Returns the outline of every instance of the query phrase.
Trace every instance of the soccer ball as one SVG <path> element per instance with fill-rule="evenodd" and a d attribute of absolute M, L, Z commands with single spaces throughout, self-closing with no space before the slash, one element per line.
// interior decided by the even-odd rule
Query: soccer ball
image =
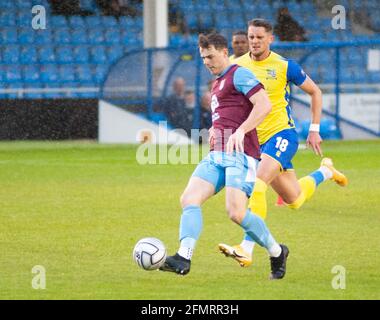
<path fill-rule="evenodd" d="M 159 239 L 150 237 L 148 238 L 144 238 L 138 241 L 134 248 L 133 253 L 133 258 L 138 265 L 140 267 L 146 270 L 155 270 L 162 266 L 166 258 L 167 253 L 164 245 Z"/>

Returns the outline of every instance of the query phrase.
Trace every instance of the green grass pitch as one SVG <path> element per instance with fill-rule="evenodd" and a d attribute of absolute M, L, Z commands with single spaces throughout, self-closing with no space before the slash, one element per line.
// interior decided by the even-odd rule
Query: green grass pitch
<path fill-rule="evenodd" d="M 88 142 L 18 142 L 0 143 L 0 299 L 245 299 L 380 299 L 380 140 L 348 142 L 323 142 L 325 156 L 331 156 L 337 167 L 347 174 L 350 180 L 349 187 L 342 188 L 329 181 L 320 186 L 312 200 L 297 212 L 275 206 L 275 195 L 272 190 L 268 194 L 268 224 L 278 241 L 286 243 L 290 249 L 287 275 L 282 281 L 269 281 L 269 260 L 265 251 L 256 245 L 253 265 L 247 269 L 240 268 L 236 262 L 221 255 L 216 249 L 219 242 L 234 244 L 241 241 L 242 230 L 229 220 L 225 211 L 223 191 L 203 206 L 204 228 L 193 258 L 191 273 L 184 277 L 173 274 L 139 269 L 132 259 L 132 251 L 135 243 L 142 237 L 153 236 L 162 240 L 172 255 L 178 247 L 178 228 L 180 213 L 179 197 L 196 165 L 138 165 L 135 158 L 136 146 L 104 145 Z M 309 150 L 300 150 L 294 161 L 298 176 L 303 176 L 318 167 L 320 159 Z M 46 289 L 33 289 L 32 280 L 37 274 L 32 273 L 32 267 L 42 265 L 46 271 Z M 337 264 L 345 268 L 345 289 L 334 289 L 331 284 L 335 275 L 332 270 Z"/>

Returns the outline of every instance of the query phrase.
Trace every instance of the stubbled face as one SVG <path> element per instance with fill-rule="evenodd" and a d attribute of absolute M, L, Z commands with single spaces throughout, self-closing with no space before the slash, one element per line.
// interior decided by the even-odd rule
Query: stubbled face
<path fill-rule="evenodd" d="M 221 49 L 217 49 L 212 45 L 207 48 L 200 48 L 200 55 L 205 65 L 213 75 L 217 75 L 221 73 L 228 65 L 228 52 L 227 48 Z"/>
<path fill-rule="evenodd" d="M 272 33 L 266 31 L 264 27 L 249 26 L 248 31 L 248 35 L 249 49 L 253 58 L 260 59 L 266 58 L 270 51 L 270 44 L 273 42 L 274 38 Z"/>
<path fill-rule="evenodd" d="M 232 39 L 232 47 L 235 57 L 239 57 L 243 55 L 249 51 L 249 49 L 248 38 L 244 35 L 234 35 Z"/>

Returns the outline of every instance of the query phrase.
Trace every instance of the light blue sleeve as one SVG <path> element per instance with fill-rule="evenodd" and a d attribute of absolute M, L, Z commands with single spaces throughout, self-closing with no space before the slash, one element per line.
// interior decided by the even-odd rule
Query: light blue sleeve
<path fill-rule="evenodd" d="M 246 68 L 242 67 L 240 67 L 234 72 L 233 82 L 236 89 L 238 91 L 246 95 L 254 88 L 258 85 L 262 85 L 261 84 L 252 72 Z"/>
<path fill-rule="evenodd" d="M 294 61 L 292 60 L 288 60 L 287 79 L 293 83 L 298 86 L 302 85 L 306 78 L 307 77 L 306 74 L 301 67 L 301 66 Z"/>

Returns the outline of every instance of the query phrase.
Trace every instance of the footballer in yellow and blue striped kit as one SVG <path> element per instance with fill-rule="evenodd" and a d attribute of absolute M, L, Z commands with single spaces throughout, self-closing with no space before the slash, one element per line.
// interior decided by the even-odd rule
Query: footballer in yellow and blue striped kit
<path fill-rule="evenodd" d="M 269 97 L 272 106 L 272 110 L 262 123 L 256 128 L 261 151 L 261 160 L 258 167 L 254 189 L 249 204 L 251 211 L 265 219 L 267 214 L 266 192 L 269 184 L 290 209 L 298 209 L 313 195 L 318 185 L 327 180 L 332 180 L 342 187 L 348 184 L 346 176 L 334 168 L 332 160 L 328 158 L 323 158 L 319 169 L 298 180 L 293 168 L 292 160 L 298 149 L 298 137 L 292 117 L 289 101 L 290 95 L 290 83 L 297 85 L 311 97 L 311 124 L 306 142 L 316 154 L 322 156 L 321 144 L 322 140 L 319 134 L 319 126 L 322 109 L 322 92 L 312 80 L 295 61 L 285 58 L 271 50 L 270 45 L 274 40 L 272 24 L 263 19 L 253 19 L 248 24 L 248 30 L 249 52 L 234 60 L 232 62 L 249 69 L 262 84 Z M 240 245 L 231 246 L 224 244 L 219 244 L 220 251 L 226 255 L 235 259 L 243 267 L 249 266 L 252 262 L 252 254 L 254 242 L 247 234 Z"/>
<path fill-rule="evenodd" d="M 292 60 L 288 60 L 271 50 L 269 57 L 261 61 L 252 60 L 249 52 L 234 61 L 234 62 L 251 70 L 255 75 L 260 80 L 268 94 L 272 105 L 272 111 L 258 127 L 257 130 L 259 141 L 262 150 L 276 160 L 280 162 L 282 170 L 292 169 L 291 160 L 298 148 L 298 141 L 297 134 L 294 129 L 295 127 L 291 114 L 291 109 L 289 104 L 290 90 L 290 81 L 300 87 L 306 79 L 306 74 L 298 64 Z M 282 135 L 275 135 L 281 131 Z"/>

